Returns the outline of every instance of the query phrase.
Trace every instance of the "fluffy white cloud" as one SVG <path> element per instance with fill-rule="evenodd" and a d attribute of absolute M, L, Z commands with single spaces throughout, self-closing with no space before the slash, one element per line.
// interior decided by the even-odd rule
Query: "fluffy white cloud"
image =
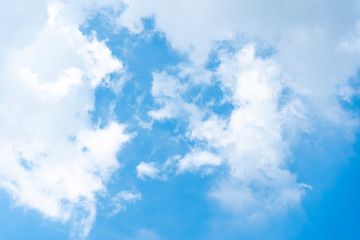
<path fill-rule="evenodd" d="M 173 76 L 168 78 L 170 86 L 159 92 L 158 87 L 164 80 L 165 73 L 154 75 L 153 94 L 156 100 L 162 107 L 157 111 L 149 112 L 154 119 L 173 118 L 179 118 L 189 122 L 187 135 L 188 139 L 197 143 L 190 153 L 177 160 L 178 172 L 194 171 L 205 166 L 214 167 L 224 164 L 229 168 L 229 174 L 225 177 L 220 179 L 209 194 L 219 200 L 224 207 L 245 211 L 252 217 L 265 210 L 276 209 L 285 209 L 298 203 L 301 199 L 306 185 L 297 183 L 296 176 L 290 173 L 286 168 L 288 145 L 288 140 L 283 137 L 288 125 L 293 127 L 295 121 L 300 121 L 303 116 L 302 105 L 296 97 L 291 97 L 285 102 L 281 102 L 284 89 L 288 87 L 279 67 L 274 60 L 256 57 L 254 45 L 248 45 L 235 53 L 222 52 L 220 57 L 221 63 L 214 74 L 220 83 L 224 94 L 224 100 L 230 102 L 234 108 L 229 118 L 212 113 L 209 109 L 199 108 L 195 103 L 186 101 L 183 96 L 194 86 L 187 83 L 183 84 Z M 300 124 L 297 128 L 307 128 Z M 205 147 L 205 151 L 200 149 Z M 207 149 L 211 149 L 212 154 Z"/>
<path fill-rule="evenodd" d="M 180 158 L 179 154 L 174 156 L 168 159 L 163 163 L 161 164 L 157 162 L 141 162 L 137 165 L 136 169 L 137 175 L 140 179 L 145 180 L 146 178 L 150 178 L 160 180 L 167 180 L 169 174 L 175 171 L 175 167 Z"/>
<path fill-rule="evenodd" d="M 136 0 L 125 0 L 126 11 L 117 19 L 120 26 L 124 26 L 137 33 L 143 29 L 141 19 L 145 17 L 154 17 L 157 30 L 164 32 L 171 45 L 176 49 L 188 55 L 194 66 L 201 66 L 206 61 L 209 53 L 217 41 L 231 40 L 235 46 L 237 39 L 241 42 L 256 41 L 263 45 L 276 49 L 274 57 L 281 65 L 284 72 L 289 76 L 288 81 L 296 87 L 298 91 L 305 93 L 321 116 L 338 123 L 342 124 L 349 121 L 336 100 L 337 88 L 347 83 L 348 78 L 356 73 L 356 66 L 360 63 L 356 51 L 345 50 L 344 45 L 348 50 L 357 46 L 357 23 L 360 10 L 360 6 L 356 0 L 345 1 L 335 0 L 328 2 L 321 0 L 311 1 L 291 2 L 283 0 L 260 1 L 262 0 L 248 1 L 227 0 L 223 1 L 214 0 L 186 1 L 174 1 L 156 0 L 152 1 Z"/>
<path fill-rule="evenodd" d="M 105 184 L 118 165 L 115 154 L 132 136 L 125 131 L 125 126 L 112 121 L 104 128 L 93 126 L 89 113 L 94 104 L 94 89 L 105 82 L 111 72 L 122 72 L 122 64 L 114 58 L 104 42 L 97 40 L 96 35 L 84 36 L 77 28 L 97 11 L 112 8 L 109 18 L 119 13 L 118 19 L 110 20 L 137 33 L 143 29 L 141 18 L 154 17 L 156 29 L 164 33 L 171 46 L 190 57 L 189 65 L 179 66 L 180 72 L 178 76 L 162 73 L 154 73 L 152 93 L 160 109 L 148 113 L 155 119 L 180 118 L 189 124 L 186 136 L 197 144 L 184 158 L 176 158 L 159 167 L 152 163 L 141 163 L 137 168 L 138 177 L 157 177 L 175 163 L 179 172 L 223 164 L 229 168 L 229 174 L 217 182 L 211 193 L 225 207 L 234 207 L 240 211 L 250 209 L 253 217 L 262 209 L 282 209 L 299 202 L 306 185 L 297 183 L 296 176 L 286 169 L 289 139 L 284 139 L 284 132 L 308 131 L 313 115 L 340 125 L 353 125 L 354 121 L 343 111 L 337 100 L 338 87 L 343 100 L 358 92 L 345 85 L 348 79 L 354 73 L 359 62 L 358 53 L 359 44 L 358 21 L 359 5 L 356 0 L 344 1 L 295 1 L 277 0 L 265 1 L 209 0 L 191 1 L 141 0 L 69 1 L 31 1 L 20 0 L 7 3 L 0 11 L 7 21 L 1 21 L 0 29 L 6 34 L 0 39 L 0 132 L 0 186 L 10 193 L 18 205 L 36 209 L 46 217 L 62 221 L 73 221 L 80 229 L 80 237 L 87 236 L 96 213 L 96 194 L 106 191 Z M 224 99 L 233 105 L 234 109 L 228 118 L 216 115 L 183 97 L 196 84 L 213 84 L 211 77 L 216 77 L 225 95 Z M 220 64 L 214 75 L 203 67 L 214 45 L 228 39 L 235 49 L 243 49 L 235 53 L 219 52 Z M 254 46 L 238 47 L 250 41 L 273 47 L 275 54 L 266 59 L 256 56 Z M 292 97 L 280 105 L 283 88 L 288 87 L 302 97 L 304 101 Z M 126 200 L 130 195 L 125 192 L 117 197 Z M 7 24 L 8 20 L 14 23 L 10 28 Z"/>
<path fill-rule="evenodd" d="M 162 119 L 171 118 L 178 116 L 182 116 L 190 111 L 194 116 L 198 109 L 193 105 L 188 103 L 182 99 L 182 95 L 186 89 L 188 87 L 180 83 L 179 79 L 176 78 L 164 72 L 161 73 L 153 73 L 153 79 L 152 88 L 151 92 L 154 97 L 157 104 L 164 106 L 163 108 L 155 111 L 150 111 L 149 115 L 155 119 L 162 120 Z"/>
<path fill-rule="evenodd" d="M 77 22 L 70 21 L 68 17 L 69 5 L 61 3 L 48 4 L 48 18 L 38 27 L 32 28 L 35 32 L 24 47 L 8 44 L 6 59 L 1 62 L 0 104 L 0 187 L 11 195 L 16 205 L 36 210 L 49 219 L 64 222 L 73 221 L 75 238 L 82 238 L 88 235 L 96 215 L 96 195 L 106 193 L 105 185 L 113 173 L 120 166 L 115 154 L 131 139 L 131 134 L 126 133 L 125 126 L 114 121 L 102 128 L 93 125 L 89 111 L 93 109 L 95 88 L 106 82 L 109 74 L 114 72 L 122 73 L 122 64 L 118 59 L 114 58 L 104 42 L 97 40 L 96 36 L 85 36 L 79 31 Z"/>
<path fill-rule="evenodd" d="M 205 166 L 206 167 L 217 166 L 221 165 L 222 161 L 222 159 L 216 155 L 209 152 L 196 149 L 195 149 L 190 152 L 190 153 L 186 154 L 183 158 L 179 159 L 178 162 L 177 167 L 179 172 L 189 171 L 196 170 L 200 168 Z M 212 169 L 208 169 L 208 171 L 211 170 Z"/>
<path fill-rule="evenodd" d="M 349 130 L 351 136 L 359 122 L 342 109 L 337 97 L 347 100 L 359 92 L 347 85 L 349 78 L 356 73 L 356 69 L 359 63 L 358 52 L 358 17 L 360 6 L 356 0 L 344 1 L 336 0 L 325 2 L 321 0 L 311 1 L 246 1 L 227 0 L 223 1 L 174 1 L 156 0 L 152 1 L 134 0 L 125 0 L 125 12 L 117 19 L 119 25 L 135 32 L 142 32 L 142 17 L 153 17 L 156 29 L 164 33 L 171 46 L 189 57 L 189 67 L 178 66 L 179 73 L 177 77 L 164 72 L 154 74 L 152 93 L 160 109 L 149 112 L 150 116 L 158 120 L 169 118 L 180 118 L 189 123 L 189 130 L 186 136 L 195 141 L 200 141 L 205 150 L 214 150 L 223 163 L 226 163 L 230 170 L 229 176 L 218 182 L 211 195 L 219 199 L 225 206 L 235 202 L 253 209 L 283 208 L 299 202 L 305 186 L 296 182 L 296 177 L 286 169 L 286 161 L 289 150 L 288 146 L 299 131 L 311 133 L 313 122 L 320 121 L 327 124 Z M 203 68 L 211 51 L 218 53 L 220 65 L 215 75 L 221 84 L 224 94 L 224 101 L 228 101 L 235 107 L 230 117 L 226 118 L 212 114 L 206 109 L 201 109 L 185 97 L 187 90 L 199 84 L 212 84 L 210 73 Z M 236 50 L 250 42 L 255 42 L 260 52 L 256 53 L 254 46 L 247 46 L 235 54 L 216 49 L 224 40 Z M 184 157 L 187 170 L 201 165 L 202 159 Z M 264 59 L 255 55 L 267 55 L 261 52 L 266 47 L 272 48 L 274 53 Z M 290 90 L 290 96 L 283 96 L 286 89 Z"/>
<path fill-rule="evenodd" d="M 155 163 L 153 162 L 145 163 L 147 162 L 141 162 L 136 168 L 137 172 L 137 176 L 142 179 L 143 179 L 146 177 L 154 178 L 158 177 L 158 175 L 160 171 L 155 165 Z"/>

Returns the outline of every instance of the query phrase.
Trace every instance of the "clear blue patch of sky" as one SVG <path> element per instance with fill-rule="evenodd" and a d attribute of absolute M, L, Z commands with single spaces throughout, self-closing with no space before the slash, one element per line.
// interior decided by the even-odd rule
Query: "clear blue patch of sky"
<path fill-rule="evenodd" d="M 211 213 L 208 209 L 207 196 L 210 181 L 208 176 L 202 177 L 198 175 L 190 174 L 180 174 L 182 175 L 173 176 L 166 181 L 161 181 L 149 179 L 138 184 L 137 188 L 142 194 L 143 199 L 137 202 L 133 205 L 129 204 L 127 210 L 109 218 L 104 216 L 99 216 L 95 227 L 92 232 L 90 239 L 114 239 L 113 236 L 118 236 L 118 240 L 125 236 L 130 236 L 139 229 L 150 229 L 156 232 L 157 234 L 165 239 L 199 239 L 203 233 L 208 231 L 208 220 Z"/>
<path fill-rule="evenodd" d="M 360 238 L 360 223 L 359 219 L 360 211 L 359 203 L 360 193 L 360 189 L 359 185 L 360 179 L 360 135 L 357 135 L 355 144 L 351 147 L 347 147 L 340 149 L 337 146 L 337 151 L 345 151 L 341 154 L 337 154 L 334 156 L 328 156 L 321 160 L 331 162 L 337 157 L 344 157 L 338 155 L 343 155 L 348 156 L 351 151 L 351 157 L 343 159 L 346 162 L 330 168 L 321 166 L 321 169 L 313 169 L 318 166 L 310 166 L 306 171 L 314 174 L 313 178 L 318 178 L 314 181 L 314 190 L 308 192 L 303 202 L 303 207 L 306 212 L 306 217 L 301 230 L 295 239 L 301 240 L 324 239 L 334 240 L 343 239 L 356 240 Z M 333 153 L 330 147 L 328 150 L 329 154 Z M 317 159 L 312 160 L 317 162 Z"/>

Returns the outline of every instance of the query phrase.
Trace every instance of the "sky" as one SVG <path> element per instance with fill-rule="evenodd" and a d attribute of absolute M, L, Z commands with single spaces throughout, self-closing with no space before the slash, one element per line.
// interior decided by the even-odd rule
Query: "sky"
<path fill-rule="evenodd" d="M 0 12 L 0 169 L 0 240 L 34 239 L 105 240 L 147 240 L 197 239 L 261 240 L 359 239 L 360 155 L 360 2 L 356 0 L 307 0 L 301 1 L 265 0 L 150 0 L 16 0 L 2 2 Z"/>

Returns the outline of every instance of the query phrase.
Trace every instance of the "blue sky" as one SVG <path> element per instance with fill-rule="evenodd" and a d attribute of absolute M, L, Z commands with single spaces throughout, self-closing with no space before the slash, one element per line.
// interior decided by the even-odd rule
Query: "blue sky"
<path fill-rule="evenodd" d="M 357 1 L 305 1 L 297 3 L 285 1 L 176 1 L 111 0 L 99 1 L 18 1 L 4 5 L 0 11 L 3 24 L 0 28 L 6 35 L 0 42 L 0 133 L 0 240 L 25 239 L 77 239 L 102 240 L 142 239 L 146 240 L 169 239 L 296 239 L 360 239 L 359 206 L 360 137 L 359 132 L 360 94 L 358 54 L 360 50 L 359 5 Z"/>

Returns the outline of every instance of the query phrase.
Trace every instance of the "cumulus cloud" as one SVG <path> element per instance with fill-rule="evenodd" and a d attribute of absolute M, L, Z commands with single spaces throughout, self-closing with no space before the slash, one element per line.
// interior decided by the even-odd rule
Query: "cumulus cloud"
<path fill-rule="evenodd" d="M 96 214 L 96 195 L 106 191 L 105 185 L 114 171 L 120 167 L 115 155 L 132 136 L 126 132 L 126 126 L 113 121 L 103 128 L 93 125 L 89 111 L 93 109 L 95 88 L 107 82 L 110 72 L 123 73 L 122 63 L 113 57 L 105 42 L 97 39 L 96 34 L 85 37 L 78 28 L 98 11 L 111 8 L 110 21 L 120 28 L 125 27 L 137 34 L 144 29 L 142 18 L 153 17 L 156 30 L 164 33 L 171 46 L 189 58 L 186 64 L 177 66 L 178 75 L 167 72 L 153 73 L 152 94 L 159 108 L 148 113 L 155 120 L 177 118 L 188 123 L 185 138 L 195 144 L 189 153 L 160 165 L 142 162 L 137 167 L 137 177 L 159 178 L 159 174 L 175 165 L 180 173 L 204 168 L 213 169 L 220 166 L 227 166 L 228 174 L 217 180 L 209 193 L 226 208 L 234 208 L 240 211 L 249 210 L 252 217 L 265 209 L 283 209 L 298 204 L 307 186 L 297 182 L 296 176 L 286 168 L 290 142 L 289 132 L 311 131 L 311 121 L 316 118 L 338 126 L 354 126 L 356 122 L 343 110 L 337 99 L 339 93 L 344 100 L 359 92 L 347 85 L 348 78 L 354 74 L 358 63 L 359 33 L 358 20 L 359 6 L 356 0 L 345 1 L 335 0 L 326 5 L 322 0 L 300 1 L 273 0 L 269 1 L 205 0 L 195 1 L 137 0 L 75 1 L 71 2 L 53 1 L 33 1 L 31 5 L 39 14 L 35 17 L 26 10 L 29 6 L 26 1 L 19 0 L 17 6 L 9 2 L 0 12 L 14 21 L 14 26 L 10 29 L 3 20 L 0 26 L 7 34 L 1 39 L 0 112 L 0 187 L 8 191 L 18 205 L 38 210 L 46 217 L 64 222 L 73 221 L 81 238 L 89 233 Z M 223 95 L 222 101 L 234 107 L 227 117 L 214 113 L 208 106 L 201 106 L 186 94 L 195 87 L 219 84 Z M 113 198 L 114 202 L 140 199 L 140 195 L 124 191 Z M 219 65 L 212 72 L 205 67 L 211 50 L 217 54 Z M 218 48 L 224 41 L 231 46 L 231 51 Z M 274 50 L 272 54 L 257 52 L 268 47 Z M 286 97 L 287 88 L 294 94 Z M 120 211 L 123 205 L 116 205 Z"/>
<path fill-rule="evenodd" d="M 340 105 L 337 97 L 348 100 L 359 91 L 348 85 L 349 78 L 356 73 L 356 68 L 359 62 L 357 55 L 358 47 L 358 20 L 359 6 L 356 0 L 346 2 L 334 0 L 327 4 L 322 1 L 305 1 L 299 2 L 275 1 L 175 1 L 169 2 L 161 0 L 148 1 L 136 0 L 126 0 L 124 11 L 117 20 L 119 25 L 137 33 L 143 30 L 142 18 L 150 17 L 154 19 L 156 30 L 163 32 L 172 47 L 190 58 L 187 67 L 181 65 L 177 66 L 178 74 L 171 74 L 167 72 L 154 73 L 152 94 L 160 109 L 148 112 L 155 121 L 170 118 L 181 119 L 188 123 L 188 131 L 185 136 L 196 143 L 194 149 L 179 162 L 178 169 L 189 170 L 202 166 L 202 157 L 189 158 L 194 150 L 215 152 L 219 160 L 213 162 L 227 164 L 231 173 L 225 178 L 219 181 L 210 194 L 224 205 L 231 205 L 237 198 L 240 205 L 253 206 L 252 209 L 283 208 L 299 202 L 306 186 L 296 181 L 296 176 L 287 170 L 286 165 L 290 150 L 289 145 L 295 140 L 291 138 L 302 132 L 312 133 L 312 127 L 319 121 L 330 126 L 338 127 L 349 131 L 351 136 L 358 123 Z M 231 104 L 234 108 L 228 117 L 220 116 L 207 109 L 200 106 L 186 94 L 193 88 L 203 85 L 213 85 L 219 82 L 224 96 L 223 101 Z M 212 74 L 205 68 L 210 52 L 216 53 L 219 65 Z M 221 47 L 224 42 L 233 50 L 225 50 Z M 270 48 L 272 53 L 265 52 Z"/>
<path fill-rule="evenodd" d="M 158 175 L 160 171 L 155 165 L 155 163 L 153 162 L 145 163 L 147 162 L 141 162 L 136 168 L 137 172 L 137 176 L 142 179 L 143 179 L 146 177 L 154 178 L 158 177 Z"/>
<path fill-rule="evenodd" d="M 176 165 L 177 162 L 179 161 L 180 157 L 179 155 L 175 155 L 175 156 L 168 158 L 165 162 L 161 164 L 157 162 L 141 162 L 136 166 L 137 177 L 143 180 L 147 179 L 145 178 L 150 178 L 160 180 L 167 180 L 169 174 L 174 172 Z"/>
<path fill-rule="evenodd" d="M 194 149 L 189 153 L 187 154 L 182 158 L 178 160 L 178 171 L 180 172 L 196 170 L 202 167 L 206 167 L 217 166 L 221 165 L 222 161 L 222 159 L 215 154 L 205 151 Z M 211 170 L 208 167 L 208 171 Z"/>
<path fill-rule="evenodd" d="M 346 85 L 349 77 L 355 74 L 358 63 L 357 51 L 346 51 L 341 45 L 349 49 L 356 47 L 358 15 L 360 8 L 356 0 L 346 1 L 334 0 L 325 5 L 321 0 L 313 1 L 291 2 L 283 0 L 261 1 L 239 1 L 233 0 L 219 1 L 215 0 L 207 1 L 175 1 L 169 2 L 162 0 L 147 1 L 139 0 L 126 0 L 125 5 L 125 11 L 118 18 L 119 26 L 124 26 L 135 32 L 140 32 L 143 28 L 141 19 L 145 17 L 154 17 L 157 31 L 164 32 L 171 45 L 176 49 L 188 55 L 193 66 L 202 66 L 218 41 L 230 40 L 236 46 L 236 39 L 240 39 L 240 42 L 255 41 L 262 45 L 273 48 L 275 52 L 274 56 L 281 65 L 284 72 L 289 75 L 288 81 L 295 85 L 298 91 L 305 93 L 321 116 L 327 118 L 331 121 L 342 124 L 349 121 L 336 100 L 336 96 L 339 85 Z"/>
<path fill-rule="evenodd" d="M 126 126 L 113 121 L 101 128 L 93 124 L 89 111 L 93 109 L 95 88 L 104 83 L 110 73 L 123 71 L 121 62 L 113 56 L 103 41 L 97 40 L 96 36 L 85 36 L 79 31 L 77 22 L 70 21 L 68 17 L 69 6 L 63 3 L 48 4 L 48 17 L 39 28 L 32 28 L 37 31 L 23 48 L 11 47 L 7 50 L 6 60 L 1 66 L 0 97 L 0 130 L 2 134 L 0 138 L 0 187 L 11 195 L 16 205 L 36 210 L 46 218 L 57 221 L 73 223 L 75 238 L 85 238 L 88 234 L 96 215 L 96 195 L 106 193 L 106 184 L 114 171 L 120 167 L 115 155 L 133 135 L 126 132 Z"/>
<path fill-rule="evenodd" d="M 155 94 L 159 91 L 153 91 L 154 97 L 162 107 L 158 110 L 162 115 L 157 114 L 155 110 L 149 114 L 161 120 L 162 116 L 182 118 L 189 123 L 186 135 L 190 140 L 197 143 L 190 153 L 179 159 L 177 164 L 178 172 L 193 171 L 205 166 L 214 167 L 224 164 L 229 168 L 229 175 L 219 181 L 211 191 L 211 195 L 220 201 L 222 205 L 241 210 L 249 210 L 250 215 L 265 210 L 274 208 L 283 209 L 297 204 L 301 199 L 306 185 L 297 183 L 296 176 L 285 169 L 288 150 L 288 142 L 283 136 L 287 125 L 302 115 L 301 108 L 297 108 L 297 98 L 291 98 L 286 102 L 281 103 L 281 99 L 284 89 L 287 87 L 279 67 L 273 59 L 266 59 L 256 56 L 254 45 L 248 45 L 235 53 L 223 52 L 220 57 L 221 62 L 215 73 L 224 93 L 224 99 L 231 102 L 234 108 L 229 117 L 222 117 L 205 108 L 200 108 L 193 102 L 186 102 L 182 96 L 186 96 L 186 86 L 190 90 L 193 86 L 181 83 L 181 81 L 170 80 L 170 82 L 179 84 L 178 90 L 172 90 L 164 94 Z M 157 88 L 158 81 L 162 81 L 164 74 L 155 75 L 153 87 Z M 214 153 L 209 152 L 205 149 L 212 149 Z M 182 100 L 185 103 L 179 104 Z"/>

